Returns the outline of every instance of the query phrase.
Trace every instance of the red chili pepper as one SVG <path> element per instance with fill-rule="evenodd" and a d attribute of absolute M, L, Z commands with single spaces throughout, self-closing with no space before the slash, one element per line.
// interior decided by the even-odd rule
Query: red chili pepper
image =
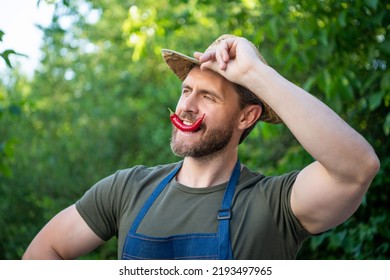
<path fill-rule="evenodd" d="M 172 124 L 180 130 L 186 132 L 191 132 L 196 131 L 200 127 L 205 116 L 205 114 L 204 114 L 192 124 L 191 125 L 187 125 L 183 123 L 183 121 L 179 118 L 177 114 L 175 114 L 172 110 L 168 108 L 170 112 L 170 117 Z"/>

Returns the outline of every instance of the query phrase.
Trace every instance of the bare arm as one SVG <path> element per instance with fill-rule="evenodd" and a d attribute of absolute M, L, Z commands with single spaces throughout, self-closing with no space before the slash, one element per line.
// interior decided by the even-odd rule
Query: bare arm
<path fill-rule="evenodd" d="M 23 256 L 23 259 L 39 259 L 43 260 L 54 259 L 74 259 L 83 255 L 102 245 L 105 242 L 97 236 L 89 227 L 85 222 L 76 209 L 75 205 L 71 205 L 58 214 L 51 220 L 44 227 L 33 240 L 27 249 Z"/>
<path fill-rule="evenodd" d="M 223 41 L 217 46 L 203 53 L 196 53 L 195 56 L 203 63 L 201 68 L 209 68 L 219 73 L 229 80 L 242 85 L 246 87 L 263 99 L 278 114 L 307 152 L 311 154 L 316 161 L 304 168 L 297 178 L 292 190 L 291 203 L 293 212 L 305 228 L 312 233 L 318 233 L 340 224 L 353 214 L 356 210 L 379 168 L 379 161 L 375 153 L 366 140 L 348 125 L 335 113 L 322 102 L 287 80 L 270 67 L 261 62 L 252 46 L 246 39 L 237 37 Z"/>
<path fill-rule="evenodd" d="M 267 76 L 268 82 L 267 88 L 262 92 L 267 91 L 270 96 L 267 100 L 272 108 L 276 111 L 307 152 L 311 154 L 316 161 L 304 168 L 297 178 L 292 190 L 291 205 L 294 213 L 306 229 L 313 233 L 319 233 L 342 223 L 354 213 L 360 204 L 362 199 L 379 168 L 379 161 L 373 149 L 365 139 L 348 125 L 335 113 L 331 109 L 314 97 L 285 79 L 273 70 L 268 70 Z"/>

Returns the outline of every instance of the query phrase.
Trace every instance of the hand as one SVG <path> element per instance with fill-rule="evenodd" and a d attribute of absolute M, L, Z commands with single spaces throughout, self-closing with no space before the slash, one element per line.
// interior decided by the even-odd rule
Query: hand
<path fill-rule="evenodd" d="M 223 36 L 215 42 L 203 53 L 199 52 L 195 52 L 193 56 L 201 62 L 201 69 L 210 69 L 220 74 L 232 82 L 240 84 L 243 84 L 243 79 L 256 64 L 265 65 L 264 60 L 254 45 L 245 38 L 228 35 L 227 36 Z"/>

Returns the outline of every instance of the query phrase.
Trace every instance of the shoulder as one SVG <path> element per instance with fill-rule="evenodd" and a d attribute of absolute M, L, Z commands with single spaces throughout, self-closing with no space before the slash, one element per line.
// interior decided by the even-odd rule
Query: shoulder
<path fill-rule="evenodd" d="M 259 172 L 251 170 L 247 166 L 243 165 L 239 182 L 241 188 L 257 188 L 263 191 L 277 191 L 277 189 L 287 188 L 290 189 L 294 183 L 300 171 L 296 170 L 286 173 L 279 175 L 275 175 L 267 176 Z"/>
<path fill-rule="evenodd" d="M 163 177 L 176 167 L 178 163 L 171 163 L 173 164 L 162 165 L 151 167 L 140 165 L 130 168 L 117 171 L 111 175 L 104 178 L 91 187 L 76 203 L 77 210 L 93 231 L 103 240 L 107 240 L 116 234 L 119 226 L 119 222 L 123 214 L 133 209 L 139 209 L 148 196 Z"/>
<path fill-rule="evenodd" d="M 127 183 L 131 180 L 149 180 L 152 176 L 152 178 L 156 177 L 163 176 L 168 173 L 176 167 L 180 163 L 176 162 L 177 163 L 171 163 L 163 165 L 152 166 L 138 165 L 130 168 L 117 170 L 116 172 L 105 178 L 99 182 L 109 181 L 113 184 L 118 184 L 122 185 Z"/>
<path fill-rule="evenodd" d="M 170 163 L 172 164 L 161 165 L 150 167 L 142 165 L 138 165 L 130 168 L 119 170 L 94 184 L 84 195 L 79 201 L 94 201 L 97 203 L 106 203 L 110 202 L 115 205 L 118 205 L 130 198 L 142 192 L 148 191 L 149 187 L 153 188 L 158 181 L 176 167 L 178 163 Z"/>

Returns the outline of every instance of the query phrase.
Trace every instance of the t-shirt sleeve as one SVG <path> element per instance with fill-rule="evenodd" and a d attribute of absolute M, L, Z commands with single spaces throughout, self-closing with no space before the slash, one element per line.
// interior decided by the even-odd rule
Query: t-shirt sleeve
<path fill-rule="evenodd" d="M 299 244 L 311 234 L 301 225 L 299 221 L 294 214 L 291 207 L 291 197 L 292 187 L 300 171 L 294 171 L 280 176 L 270 177 L 268 180 L 268 187 L 266 188 L 265 195 L 269 197 L 265 200 L 269 202 L 269 208 L 281 233 L 285 236 L 293 237 L 295 242 Z"/>
<path fill-rule="evenodd" d="M 120 194 L 125 186 L 125 176 L 123 171 L 119 171 L 114 174 L 101 180 L 88 190 L 76 203 L 76 209 L 94 233 L 102 239 L 106 241 L 117 234 L 118 224 L 117 218 L 120 210 L 121 201 L 120 200 L 121 196 Z"/>

